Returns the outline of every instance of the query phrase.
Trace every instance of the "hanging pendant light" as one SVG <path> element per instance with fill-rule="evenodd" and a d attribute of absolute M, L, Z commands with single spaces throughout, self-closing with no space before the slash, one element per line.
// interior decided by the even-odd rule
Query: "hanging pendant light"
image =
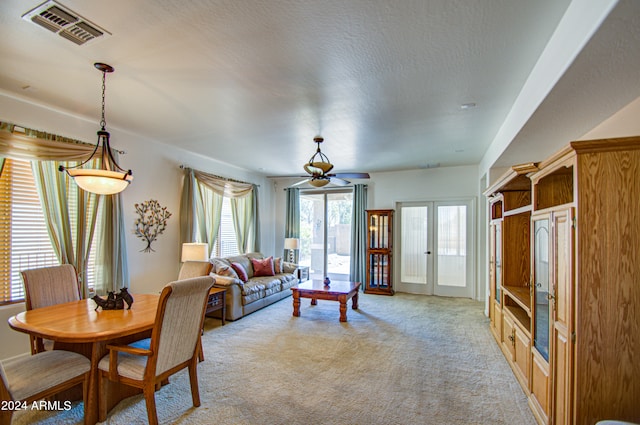
<path fill-rule="evenodd" d="M 98 139 L 95 149 L 88 159 L 77 166 L 67 168 L 63 166 L 59 166 L 59 171 L 66 171 L 68 175 L 72 178 L 81 189 L 93 193 L 104 195 L 116 194 L 127 188 L 133 179 L 132 170 L 125 170 L 117 164 L 112 154 L 109 141 L 110 137 L 110 133 L 106 131 L 105 106 L 106 73 L 114 72 L 114 68 L 109 65 L 102 63 L 95 63 L 94 66 L 103 73 L 102 80 L 102 112 L 100 124 L 101 128 L 97 133 Z M 101 145 L 101 168 L 97 169 L 85 168 L 80 168 L 92 159 Z"/>
<path fill-rule="evenodd" d="M 312 175 L 318 175 L 323 176 L 330 171 L 333 167 L 326 155 L 323 154 L 320 149 L 320 144 L 325 140 L 320 136 L 315 136 L 314 141 L 317 145 L 317 149 L 313 156 L 309 160 L 303 167 L 305 171 Z"/>

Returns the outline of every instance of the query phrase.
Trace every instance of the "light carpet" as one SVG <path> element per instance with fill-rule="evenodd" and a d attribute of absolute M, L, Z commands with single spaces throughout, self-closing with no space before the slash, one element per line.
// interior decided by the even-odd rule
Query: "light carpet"
<path fill-rule="evenodd" d="M 536 425 L 527 400 L 488 328 L 488 320 L 483 314 L 483 304 L 471 300 L 400 294 L 391 297 L 360 294 L 359 310 L 348 309 L 348 323 L 339 323 L 338 302 L 319 300 L 315 307 L 303 298 L 300 317 L 293 317 L 291 297 L 222 327 L 217 319 L 207 319 L 203 343 L 206 360 L 199 364 L 198 373 L 202 406 L 193 409 L 186 370 L 177 374 L 156 394 L 158 417 L 162 424 L 336 424 L 501 424 Z M 13 424 L 82 424 L 82 403 L 76 403 L 69 412 L 17 412 Z M 145 402 L 141 395 L 124 400 L 110 412 L 106 424 L 146 424 Z"/>

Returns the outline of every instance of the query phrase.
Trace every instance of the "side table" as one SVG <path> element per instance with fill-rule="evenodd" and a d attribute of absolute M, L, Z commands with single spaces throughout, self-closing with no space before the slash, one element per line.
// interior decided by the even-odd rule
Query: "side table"
<path fill-rule="evenodd" d="M 299 282 L 305 281 L 309 279 L 309 267 L 307 266 L 298 266 L 297 271 L 297 275 Z"/>
<path fill-rule="evenodd" d="M 226 313 L 225 302 L 226 288 L 212 287 L 209 293 L 209 296 L 205 313 L 207 316 L 216 311 L 221 310 L 221 320 L 223 327 L 225 324 L 225 317 Z"/>

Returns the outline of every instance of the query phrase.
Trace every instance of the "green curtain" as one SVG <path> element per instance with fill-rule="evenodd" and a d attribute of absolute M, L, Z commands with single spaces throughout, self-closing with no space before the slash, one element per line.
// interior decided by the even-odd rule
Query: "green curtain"
<path fill-rule="evenodd" d="M 366 254 L 367 232 L 366 214 L 367 202 L 367 185 L 361 184 L 354 185 L 351 234 L 350 269 L 350 280 L 364 283 L 366 276 Z M 363 284 L 360 288 L 364 288 Z"/>
<path fill-rule="evenodd" d="M 208 252 L 211 253 L 214 248 L 221 222 L 223 197 L 204 185 L 198 184 L 200 190 L 201 198 L 200 204 L 202 211 L 198 216 L 199 220 L 200 237 L 196 239 L 196 242 L 206 242 L 208 245 Z M 203 213 L 206 209 L 207 214 Z"/>
<path fill-rule="evenodd" d="M 194 171 L 189 168 L 185 168 L 180 210 L 180 231 L 181 243 L 202 242 L 209 242 L 207 235 L 204 209 L 200 185 L 196 179 Z"/>
<path fill-rule="evenodd" d="M 70 184 L 66 175 L 58 171 L 59 164 L 68 165 L 55 161 L 32 161 L 32 169 L 36 186 L 43 209 L 44 217 L 53 248 L 61 264 L 72 264 L 77 270 L 83 297 L 88 293 L 86 278 L 90 250 L 97 217 L 99 199 L 97 195 L 81 190 Z"/>
<path fill-rule="evenodd" d="M 258 196 L 257 185 L 237 181 L 191 169 L 186 167 L 180 208 L 181 222 L 181 243 L 192 242 L 207 242 L 211 253 L 214 246 L 220 224 L 223 198 L 230 198 L 239 252 L 259 251 L 259 231 Z"/>
<path fill-rule="evenodd" d="M 5 159 L 4 157 L 0 157 L 0 177 L 2 174 L 2 172 L 4 164 Z"/>
<path fill-rule="evenodd" d="M 102 196 L 103 206 L 103 221 L 105 224 L 102 228 L 96 254 L 96 293 L 102 295 L 106 294 L 110 291 L 115 291 L 121 288 L 128 286 L 129 280 L 126 240 L 126 235 L 127 231 L 125 227 L 121 194 L 107 196 Z M 118 160 L 116 152 L 113 152 L 116 161 Z"/>
<path fill-rule="evenodd" d="M 286 188 L 286 201 L 285 234 L 285 238 L 300 238 L 300 192 L 299 188 Z M 294 253 L 294 262 L 298 264 L 299 258 L 299 250 Z M 283 258 L 288 258 L 288 252 L 285 250 Z"/>
<path fill-rule="evenodd" d="M 234 225 L 239 252 L 243 253 L 252 252 L 257 252 L 260 250 L 259 241 L 259 214 L 257 192 L 257 187 L 255 184 L 253 189 L 250 194 L 240 198 L 231 198 L 231 207 Z"/>

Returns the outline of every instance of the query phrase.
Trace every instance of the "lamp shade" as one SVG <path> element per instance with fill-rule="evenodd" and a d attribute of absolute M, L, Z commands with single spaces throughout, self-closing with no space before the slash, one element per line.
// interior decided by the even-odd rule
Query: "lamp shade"
<path fill-rule="evenodd" d="M 183 243 L 182 248 L 181 262 L 192 261 L 208 261 L 208 245 L 205 243 Z"/>
<path fill-rule="evenodd" d="M 80 188 L 86 191 L 102 195 L 109 195 L 121 192 L 132 182 L 133 176 L 126 173 L 100 169 L 80 169 L 67 169 L 68 173 Z"/>
<path fill-rule="evenodd" d="M 299 249 L 299 239 L 297 238 L 285 238 L 284 245 L 284 249 L 293 250 Z"/>

